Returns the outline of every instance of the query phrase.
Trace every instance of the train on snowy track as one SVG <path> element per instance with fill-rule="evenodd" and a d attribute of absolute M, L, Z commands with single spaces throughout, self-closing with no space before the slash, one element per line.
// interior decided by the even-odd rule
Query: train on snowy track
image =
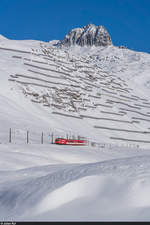
<path fill-rule="evenodd" d="M 87 145 L 88 144 L 86 140 L 70 139 L 60 138 L 56 138 L 55 140 L 55 144 L 64 145 Z"/>

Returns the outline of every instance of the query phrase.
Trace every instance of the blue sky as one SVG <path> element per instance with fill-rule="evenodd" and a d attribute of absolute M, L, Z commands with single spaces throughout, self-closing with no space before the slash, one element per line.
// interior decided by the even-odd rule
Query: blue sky
<path fill-rule="evenodd" d="M 25 39 L 30 39 L 46 41 L 62 39 L 72 28 L 81 27 L 89 23 L 92 23 L 96 25 L 103 25 L 108 31 L 111 36 L 114 45 L 124 45 L 131 49 L 150 53 L 150 0 L 74 0 L 4 0 L 0 0 L 0 33 L 8 38 L 20 40 Z"/>

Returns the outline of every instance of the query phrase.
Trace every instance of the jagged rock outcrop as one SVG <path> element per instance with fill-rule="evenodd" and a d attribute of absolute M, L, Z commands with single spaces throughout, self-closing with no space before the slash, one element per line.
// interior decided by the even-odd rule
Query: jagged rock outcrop
<path fill-rule="evenodd" d="M 107 31 L 103 26 L 96 26 L 93 24 L 89 24 L 85 26 L 84 26 L 81 28 L 77 28 L 73 29 L 66 35 L 64 39 L 59 42 L 59 45 L 64 45 L 69 46 L 73 45 L 88 46 L 94 46 L 92 45 L 99 46 L 105 46 L 112 45 L 112 41 L 110 36 Z"/>

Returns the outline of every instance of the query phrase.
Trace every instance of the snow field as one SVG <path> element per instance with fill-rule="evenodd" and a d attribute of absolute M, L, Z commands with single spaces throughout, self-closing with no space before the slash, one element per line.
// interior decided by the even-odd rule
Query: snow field
<path fill-rule="evenodd" d="M 41 146 L 37 145 L 13 145 L 0 145 L 1 162 L 0 163 L 0 220 L 31 221 L 73 221 L 115 221 L 142 220 L 149 221 L 149 215 L 150 200 L 148 196 L 150 185 L 149 177 L 150 171 L 150 154 L 148 149 L 129 149 L 114 148 L 112 149 L 83 146 L 84 147 L 67 146 L 45 145 Z"/>

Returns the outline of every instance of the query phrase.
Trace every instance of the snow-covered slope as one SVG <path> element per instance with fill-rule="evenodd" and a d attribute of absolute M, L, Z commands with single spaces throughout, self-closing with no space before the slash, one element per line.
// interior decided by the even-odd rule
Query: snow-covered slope
<path fill-rule="evenodd" d="M 150 217 L 149 211 L 150 203 L 149 191 L 150 185 L 150 154 L 149 150 L 129 148 L 94 148 L 86 146 L 78 147 L 49 145 L 0 145 L 0 220 L 3 221 L 91 221 L 149 221 Z"/>
<path fill-rule="evenodd" d="M 150 55 L 145 53 L 138 52 L 113 46 L 101 47 L 84 47 L 76 46 L 64 47 L 57 47 L 53 42 L 47 43 L 29 40 L 19 41 L 4 39 L 0 43 L 0 92 L 1 114 L 0 121 L 2 125 L 0 137 L 1 142 L 8 140 L 8 129 L 11 128 L 18 133 L 20 141 L 23 132 L 24 134 L 28 130 L 35 133 L 33 138 L 36 142 L 36 137 L 43 131 L 47 134 L 46 139 L 48 142 L 48 135 L 53 132 L 56 136 L 58 135 L 67 136 L 65 135 L 83 136 L 88 138 L 97 142 L 101 142 L 121 144 L 131 144 L 145 146 L 150 146 L 150 124 L 150 115 L 149 110 L 150 106 L 149 95 L 150 94 L 149 87 Z"/>
<path fill-rule="evenodd" d="M 149 178 L 150 170 L 150 154 L 149 150 L 150 144 L 150 98 L 150 85 L 150 55 L 142 52 L 137 52 L 124 48 L 111 45 L 106 46 L 92 47 L 72 45 L 68 47 L 57 45 L 58 41 L 45 42 L 32 40 L 9 40 L 0 36 L 0 162 L 0 221 L 31 221 L 119 221 L 149 221 L 150 200 L 149 195 L 150 182 Z M 50 143 L 55 136 L 64 137 L 81 136 L 89 139 L 89 146 L 58 146 Z M 29 134 L 29 144 L 27 144 L 27 134 Z M 41 144 L 42 131 L 44 144 Z M 11 144 L 10 139 L 10 127 L 11 129 Z M 93 143 L 98 143 L 94 148 Z"/>

